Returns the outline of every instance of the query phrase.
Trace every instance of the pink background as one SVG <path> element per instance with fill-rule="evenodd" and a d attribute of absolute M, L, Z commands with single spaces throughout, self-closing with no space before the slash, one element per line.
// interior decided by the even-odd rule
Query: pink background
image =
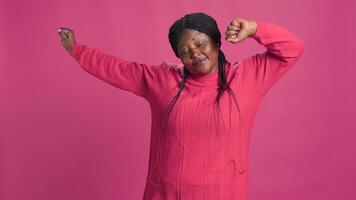
<path fill-rule="evenodd" d="M 23 0 L 1 0 L 0 5 L 0 193 L 0 200 L 102 200 L 123 199 L 131 200 L 142 199 L 147 172 L 150 131 L 150 108 L 145 100 L 128 92 L 120 90 L 86 73 L 62 47 L 57 30 L 61 26 L 72 28 L 75 32 L 77 41 L 100 49 L 120 57 L 145 63 L 157 64 L 163 61 L 178 62 L 170 48 L 167 35 L 169 27 L 177 18 L 191 12 L 203 11 L 215 18 L 222 33 L 230 21 L 237 17 L 268 21 L 285 27 L 305 42 L 305 52 L 293 69 L 272 88 L 265 98 L 258 113 L 252 133 L 250 151 L 250 173 L 249 192 L 250 200 L 352 200 L 356 199 L 355 185 L 356 177 L 355 141 L 356 137 L 356 91 L 355 87 L 356 63 L 356 26 L 355 1 L 350 0 L 334 1 L 239 0 L 149 1 L 79 0 L 75 1 Z M 229 61 L 235 61 L 265 50 L 263 46 L 251 39 L 235 45 L 223 41 L 222 48 Z"/>

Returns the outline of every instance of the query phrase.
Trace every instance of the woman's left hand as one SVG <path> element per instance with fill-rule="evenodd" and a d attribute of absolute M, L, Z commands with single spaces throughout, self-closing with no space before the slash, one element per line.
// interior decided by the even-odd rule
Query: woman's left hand
<path fill-rule="evenodd" d="M 225 37 L 226 41 L 233 43 L 233 44 L 238 43 L 243 41 L 247 38 L 255 34 L 255 33 L 257 29 L 257 22 L 252 20 L 248 20 L 241 18 L 237 18 L 233 20 L 227 28 L 226 32 L 225 33 Z"/>

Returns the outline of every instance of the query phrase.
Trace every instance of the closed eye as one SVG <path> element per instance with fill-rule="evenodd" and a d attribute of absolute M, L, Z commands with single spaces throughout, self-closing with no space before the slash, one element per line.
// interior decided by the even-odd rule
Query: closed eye
<path fill-rule="evenodd" d="M 204 46 L 205 44 L 205 42 L 200 41 L 196 43 L 195 46 L 199 48 Z M 181 55 L 185 55 L 189 53 L 189 49 L 184 48 L 180 53 Z"/>
<path fill-rule="evenodd" d="M 199 47 L 203 46 L 203 42 L 200 42 L 195 46 Z"/>
<path fill-rule="evenodd" d="M 184 55 L 188 53 L 188 51 L 185 51 L 181 52 L 182 55 Z"/>

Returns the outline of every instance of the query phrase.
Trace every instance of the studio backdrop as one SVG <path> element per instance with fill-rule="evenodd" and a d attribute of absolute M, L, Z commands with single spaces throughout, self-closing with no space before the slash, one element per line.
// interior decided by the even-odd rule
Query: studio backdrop
<path fill-rule="evenodd" d="M 73 28 L 77 42 L 100 49 L 104 52 L 125 59 L 150 64 L 157 64 L 164 62 L 179 63 L 170 46 L 168 39 L 168 29 L 174 21 L 188 13 L 204 12 L 215 18 L 223 35 L 230 22 L 237 17 L 271 22 L 287 29 L 303 41 L 305 46 L 303 55 L 296 65 L 274 86 L 264 98 L 257 115 L 251 135 L 249 173 L 249 200 L 336 200 L 356 200 L 355 184 L 356 180 L 355 138 L 356 100 L 355 78 L 356 74 L 356 28 L 355 1 L 349 0 L 334 1 L 284 0 L 220 0 L 161 0 L 142 1 L 86 0 L 1 0 L 0 5 L 0 200 L 133 200 L 142 199 L 147 173 L 150 138 L 151 116 L 149 104 L 142 98 L 101 81 L 83 70 L 74 59 L 63 48 L 57 31 L 59 27 Z M 222 40 L 222 48 L 228 61 L 234 62 L 267 50 L 253 39 L 248 39 L 242 43 L 232 44 Z"/>

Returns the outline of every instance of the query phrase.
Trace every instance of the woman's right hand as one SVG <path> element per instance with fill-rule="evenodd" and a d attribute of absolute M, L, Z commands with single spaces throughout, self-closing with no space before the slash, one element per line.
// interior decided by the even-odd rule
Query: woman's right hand
<path fill-rule="evenodd" d="M 69 54 L 72 50 L 76 42 L 75 40 L 74 31 L 71 29 L 63 27 L 60 27 L 58 30 L 61 40 L 63 46 Z"/>

